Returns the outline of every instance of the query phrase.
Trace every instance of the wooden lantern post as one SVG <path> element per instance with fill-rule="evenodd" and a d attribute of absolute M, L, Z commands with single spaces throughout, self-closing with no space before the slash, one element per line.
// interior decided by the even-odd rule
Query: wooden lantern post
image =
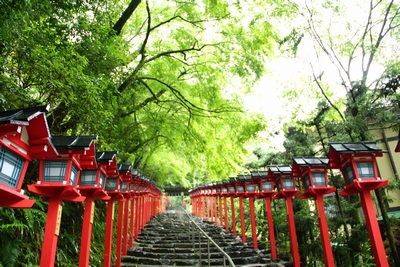
<path fill-rule="evenodd" d="M 236 195 L 236 182 L 237 182 L 236 178 L 231 177 L 229 180 L 228 190 L 228 194 L 231 198 L 231 214 L 232 226 L 233 236 L 237 236 L 236 222 L 235 207 L 235 200 L 234 202 Z"/>
<path fill-rule="evenodd" d="M 371 246 L 375 261 L 376 267 L 384 267 L 389 266 L 382 238 L 377 220 L 371 193 L 371 191 L 386 186 L 389 182 L 378 177 L 378 171 L 376 161 L 376 157 L 382 157 L 382 150 L 377 146 L 375 142 L 357 142 L 355 143 L 329 143 L 330 148 L 329 155 L 329 168 L 334 169 L 340 169 L 343 175 L 346 185 L 345 189 L 340 192 L 340 195 L 345 196 L 356 194 L 360 195 L 363 210 L 370 239 Z"/>
<path fill-rule="evenodd" d="M 269 175 L 270 179 L 274 178 L 277 186 L 278 191 L 274 198 L 279 199 L 284 198 L 286 201 L 286 203 L 288 222 L 290 239 L 293 264 L 294 267 L 300 267 L 300 261 L 295 223 L 294 216 L 293 207 L 292 202 L 294 197 L 301 192 L 296 189 L 296 184 L 294 179 L 292 176 L 292 169 L 290 165 L 286 165 L 284 166 L 269 166 Z"/>
<path fill-rule="evenodd" d="M 114 156 L 109 160 L 111 160 L 109 164 L 107 164 L 107 177 L 106 181 L 105 190 L 110 198 L 111 199 L 107 201 L 106 222 L 105 242 L 104 247 L 104 256 L 103 267 L 111 267 L 112 255 L 113 229 L 114 219 L 114 215 L 115 201 L 119 201 L 124 199 L 123 194 L 119 191 L 122 186 L 122 179 L 119 175 L 118 168 L 116 161 L 115 152 Z M 97 158 L 100 159 L 101 155 L 98 155 Z M 99 160 L 100 164 L 103 162 Z"/>
<path fill-rule="evenodd" d="M 199 197 L 198 203 L 199 207 L 198 208 L 198 216 L 203 219 L 205 218 L 206 204 L 205 195 L 206 191 L 204 185 L 202 185 L 198 187 L 198 199 Z"/>
<path fill-rule="evenodd" d="M 252 229 L 252 234 L 253 246 L 254 250 L 258 250 L 257 229 L 255 214 L 254 203 L 255 199 L 259 192 L 258 191 L 258 185 L 255 180 L 253 180 L 251 175 L 241 175 L 241 176 L 245 182 L 245 197 L 249 198 L 250 218 Z"/>
<path fill-rule="evenodd" d="M 217 224 L 218 224 L 218 206 L 217 208 L 219 193 L 216 191 L 218 190 L 218 186 L 217 183 L 212 183 L 211 190 L 211 192 L 213 200 L 213 211 L 214 211 L 213 215 L 214 223 Z"/>
<path fill-rule="evenodd" d="M 35 158 L 42 159 L 40 158 L 55 157 L 59 154 L 52 143 L 47 123 L 46 116 L 49 106 L 36 107 L 0 112 L 0 207 L 13 208 L 31 208 L 35 201 L 28 198 L 21 187 L 30 161 Z"/>
<path fill-rule="evenodd" d="M 212 218 L 212 208 L 211 195 L 212 191 L 210 187 L 210 184 L 206 184 L 204 188 L 205 192 L 204 193 L 205 197 L 206 209 L 205 213 L 205 217 L 207 220 L 211 220 Z"/>
<path fill-rule="evenodd" d="M 94 200 L 98 198 L 107 202 L 110 198 L 104 190 L 107 173 L 106 166 L 97 163 L 95 147 L 94 148 L 94 141 L 88 150 L 87 150 L 85 155 L 81 157 L 81 170 L 78 188 L 82 196 L 86 197 L 85 201 L 81 240 L 80 249 L 79 266 L 84 267 L 88 266 L 89 262 L 92 228 L 94 217 L 95 205 Z"/>
<path fill-rule="evenodd" d="M 266 203 L 266 211 L 268 223 L 268 230 L 270 246 L 271 254 L 271 259 L 273 260 L 277 259 L 276 245 L 275 240 L 275 231 L 273 221 L 271 202 L 271 198 L 277 193 L 274 189 L 274 184 L 275 184 L 274 180 L 270 180 L 268 175 L 268 171 L 252 171 L 251 175 L 254 181 L 258 182 L 259 191 L 258 198 L 264 198 Z"/>
<path fill-rule="evenodd" d="M 121 263 L 122 255 L 126 255 L 124 251 L 127 251 L 127 236 L 123 230 L 127 231 L 127 220 L 125 216 L 126 212 L 125 205 L 127 205 L 127 200 L 130 199 L 130 184 L 132 176 L 131 173 L 131 164 L 127 163 L 117 164 L 119 175 L 122 180 L 120 191 L 124 198 L 119 200 L 118 207 L 118 221 L 117 228 L 116 251 L 116 261 L 115 266 L 120 267 Z"/>
<path fill-rule="evenodd" d="M 228 189 L 229 185 L 229 181 L 228 180 L 224 180 L 223 182 L 222 180 L 221 195 L 223 196 L 224 200 L 224 215 L 225 227 L 225 231 L 228 232 L 229 230 L 228 210 L 227 205 L 227 198 L 229 195 Z"/>
<path fill-rule="evenodd" d="M 196 215 L 194 216 L 199 216 L 198 211 L 199 206 L 198 203 L 199 198 L 198 197 L 198 189 L 197 187 L 189 191 L 189 195 L 191 199 L 192 205 L 192 214 Z"/>
<path fill-rule="evenodd" d="M 50 266 L 54 266 L 58 237 L 60 228 L 62 209 L 62 201 L 83 202 L 86 198 L 80 194 L 77 187 L 79 183 L 79 179 L 81 168 L 81 156 L 85 157 L 88 151 L 94 145 L 95 136 L 57 136 L 52 138 L 52 142 L 56 148 L 60 156 L 52 158 L 44 159 L 40 160 L 39 173 L 39 180 L 36 184 L 28 185 L 28 190 L 33 193 L 43 196 L 48 197 L 49 201 L 44 238 L 40 263 L 41 267 Z"/>
<path fill-rule="evenodd" d="M 216 192 L 218 200 L 219 214 L 219 216 L 220 226 L 224 226 L 223 213 L 222 196 L 222 182 L 216 182 Z"/>
<path fill-rule="evenodd" d="M 294 157 L 292 165 L 293 178 L 301 178 L 304 190 L 304 193 L 299 197 L 303 199 L 314 198 L 316 203 L 318 218 L 318 223 L 320 230 L 320 234 L 324 255 L 325 266 L 330 267 L 334 267 L 334 259 L 331 246 L 327 222 L 325 212 L 323 198 L 324 195 L 334 192 L 336 189 L 328 185 L 328 177 L 327 172 L 328 158 L 306 157 Z"/>
<path fill-rule="evenodd" d="M 131 173 L 132 177 L 131 188 L 132 188 L 131 193 L 131 201 L 130 222 L 130 230 L 129 247 L 132 248 L 133 246 L 133 241 L 135 238 L 136 240 L 138 235 L 136 225 L 135 225 L 137 213 L 137 205 L 136 205 L 138 201 L 138 184 L 140 180 L 139 176 L 141 174 L 140 173 L 138 169 L 132 169 Z"/>
<path fill-rule="evenodd" d="M 239 206 L 241 225 L 241 232 L 242 242 L 245 243 L 247 242 L 246 237 L 246 231 L 244 215 L 244 211 L 243 200 L 245 196 L 245 185 L 246 179 L 245 181 L 244 177 L 238 177 L 236 184 L 236 195 L 239 199 Z"/>

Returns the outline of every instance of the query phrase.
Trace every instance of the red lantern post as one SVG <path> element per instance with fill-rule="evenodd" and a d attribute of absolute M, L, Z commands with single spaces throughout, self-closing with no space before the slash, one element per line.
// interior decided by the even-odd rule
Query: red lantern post
<path fill-rule="evenodd" d="M 231 216 L 232 224 L 233 236 L 237 236 L 236 224 L 235 207 L 235 200 L 234 202 L 236 195 L 236 182 L 237 182 L 236 178 L 230 178 L 228 188 L 228 194 L 231 198 Z"/>
<path fill-rule="evenodd" d="M 223 213 L 222 196 L 222 182 L 216 182 L 216 191 L 218 199 L 219 210 L 220 226 L 224 226 Z"/>
<path fill-rule="evenodd" d="M 122 179 L 119 176 L 116 160 L 116 150 L 111 152 L 102 152 L 96 153 L 97 162 L 100 166 L 104 166 L 106 169 L 106 175 L 107 177 L 105 186 L 105 190 L 110 198 L 107 202 L 106 221 L 105 241 L 104 246 L 104 254 L 103 267 L 111 267 L 112 251 L 113 229 L 115 200 L 116 201 L 123 199 L 123 196 L 120 192 L 120 188 L 122 183 Z"/>
<path fill-rule="evenodd" d="M 218 224 L 218 214 L 217 205 L 218 197 L 217 188 L 217 184 L 215 183 L 211 183 L 213 184 L 210 184 L 211 191 L 212 207 L 212 213 L 211 218 L 212 216 L 212 221 L 216 224 Z"/>
<path fill-rule="evenodd" d="M 138 200 L 138 184 L 140 181 L 140 177 L 139 179 L 140 174 L 139 170 L 135 169 L 132 169 L 131 173 L 132 177 L 132 181 L 131 186 L 132 190 L 131 191 L 131 201 L 130 222 L 130 230 L 129 247 L 133 247 L 133 240 L 137 238 L 138 232 L 137 234 L 137 229 L 135 225 L 137 213 L 137 206 L 136 204 Z"/>
<path fill-rule="evenodd" d="M 195 214 L 193 215 L 198 216 L 198 197 L 197 192 L 198 194 L 198 188 L 194 188 L 193 190 L 189 190 L 189 197 L 191 198 L 192 206 L 192 214 Z"/>
<path fill-rule="evenodd" d="M 46 113 L 48 112 L 49 106 L 36 107 L 0 112 L 0 206 L 10 208 L 31 208 L 35 201 L 28 198 L 24 193 L 22 185 L 29 162 L 34 158 L 50 158 L 55 157 L 59 154 L 51 142 L 51 137 L 48 128 L 46 117 Z"/>
<path fill-rule="evenodd" d="M 343 175 L 345 181 L 346 187 L 340 194 L 344 196 L 359 194 L 361 199 L 362 207 L 366 221 L 368 232 L 370 237 L 370 241 L 375 261 L 377 267 L 384 267 L 389 266 L 380 231 L 370 191 L 387 186 L 388 180 L 383 180 L 379 177 L 376 162 L 376 157 L 382 157 L 382 150 L 377 146 L 375 142 L 359 142 L 357 143 L 330 143 L 329 160 L 329 167 L 333 169 L 340 169 Z"/>
<path fill-rule="evenodd" d="M 242 242 L 245 243 L 247 242 L 246 237 L 246 231 L 244 215 L 244 211 L 243 200 L 245 196 L 245 179 L 238 177 L 236 184 L 236 195 L 239 199 L 239 207 L 241 223 L 241 230 Z"/>
<path fill-rule="evenodd" d="M 96 158 L 96 154 L 93 142 L 89 149 L 87 150 L 85 155 L 81 157 L 81 170 L 78 188 L 82 196 L 86 197 L 85 201 L 84 214 L 80 247 L 79 267 L 84 267 L 88 266 L 90 253 L 90 248 L 92 229 L 95 208 L 94 203 L 94 199 L 100 199 L 106 201 L 110 199 L 110 198 L 104 190 L 105 182 L 107 173 L 106 166 L 98 164 Z"/>
<path fill-rule="evenodd" d="M 295 225 L 293 208 L 292 201 L 295 195 L 299 194 L 301 192 L 296 189 L 296 185 L 295 181 L 292 176 L 292 170 L 291 166 L 287 165 L 288 166 L 269 166 L 269 175 L 270 179 L 275 179 L 278 191 L 274 198 L 279 199 L 283 198 L 286 200 L 286 204 L 288 220 L 289 231 L 291 247 L 293 266 L 300 267 L 300 260 L 298 248 L 297 237 Z"/>
<path fill-rule="evenodd" d="M 323 198 L 324 195 L 334 192 L 336 189 L 329 186 L 328 181 L 327 168 L 328 162 L 328 158 L 304 157 L 294 157 L 292 167 L 293 177 L 297 178 L 301 178 L 303 184 L 304 192 L 300 197 L 304 199 L 313 197 L 316 203 L 318 218 L 318 222 L 324 255 L 325 266 L 330 267 L 334 267 L 334 259 L 330 242 L 328 226 L 326 219 Z"/>
<path fill-rule="evenodd" d="M 258 250 L 257 229 L 255 217 L 254 207 L 254 203 L 255 199 L 259 192 L 258 191 L 258 185 L 255 180 L 253 180 L 251 175 L 242 175 L 243 179 L 244 181 L 245 179 L 245 197 L 248 197 L 249 199 L 250 217 L 252 229 L 252 233 L 253 247 L 256 250 Z"/>
<path fill-rule="evenodd" d="M 273 220 L 271 204 L 271 198 L 277 193 L 274 189 L 274 181 L 269 179 L 268 171 L 255 171 L 251 173 L 253 180 L 258 181 L 259 191 L 258 198 L 265 198 L 266 206 L 266 211 L 268 223 L 268 228 L 269 238 L 271 253 L 271 259 L 273 260 L 277 259 L 276 245 L 275 240 L 275 234 Z"/>
<path fill-rule="evenodd" d="M 36 184 L 28 185 L 28 190 L 33 193 L 44 196 L 49 198 L 49 203 L 41 258 L 40 267 L 49 266 L 54 266 L 55 257 L 62 211 L 62 200 L 77 202 L 82 202 L 86 199 L 79 192 L 77 186 L 79 179 L 81 167 L 81 156 L 85 156 L 86 152 L 93 146 L 96 137 L 92 136 L 58 136 L 52 138 L 52 142 L 61 156 L 40 160 L 39 173 L 39 180 Z"/>
<path fill-rule="evenodd" d="M 229 195 L 228 189 L 229 185 L 229 181 L 228 180 L 224 180 L 223 182 L 222 180 L 221 193 L 222 197 L 223 195 L 224 201 L 224 211 L 225 227 L 225 231 L 227 232 L 229 231 L 228 212 L 227 203 L 227 199 Z"/>
<path fill-rule="evenodd" d="M 122 255 L 126 255 L 127 251 L 127 220 L 125 215 L 126 213 L 125 205 L 127 205 L 127 200 L 130 199 L 130 185 L 132 177 L 131 172 L 131 164 L 128 163 L 118 164 L 118 171 L 120 176 L 122 180 L 120 191 L 123 195 L 124 199 L 119 200 L 118 209 L 118 222 L 117 229 L 116 252 L 116 262 L 115 266 L 120 267 L 121 263 Z"/>

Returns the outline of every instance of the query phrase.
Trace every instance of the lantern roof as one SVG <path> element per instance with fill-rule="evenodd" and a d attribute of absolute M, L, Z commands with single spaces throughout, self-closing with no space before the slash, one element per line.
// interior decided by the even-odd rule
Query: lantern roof
<path fill-rule="evenodd" d="M 132 178 L 131 169 L 132 165 L 129 163 L 121 163 L 123 164 L 118 164 L 117 167 L 119 173 L 124 181 L 126 180 L 124 179 L 130 179 Z"/>
<path fill-rule="evenodd" d="M 375 144 L 377 143 L 375 142 L 357 142 L 353 143 L 329 143 L 330 147 L 330 149 L 336 151 L 336 153 L 340 154 L 347 153 L 375 153 L 380 152 L 383 150 Z"/>
<path fill-rule="evenodd" d="M 30 155 L 32 158 L 55 157 L 59 154 L 50 140 L 50 133 L 47 122 L 46 115 L 49 109 L 49 105 L 45 106 L 33 107 L 0 112 L 0 135 L 4 136 L 9 135 L 22 134 L 23 128 L 24 126 L 29 138 L 28 142 L 30 146 Z"/>
<path fill-rule="evenodd" d="M 229 180 L 230 183 L 236 183 L 237 181 L 238 180 L 234 177 L 230 177 Z"/>
<path fill-rule="evenodd" d="M 34 118 L 40 115 L 40 114 L 47 113 L 49 109 L 49 105 L 44 106 L 34 107 L 14 110 L 11 110 L 0 112 L 0 124 L 10 124 L 25 125 L 29 125 L 29 122 Z"/>
<path fill-rule="evenodd" d="M 291 174 L 292 170 L 292 167 L 289 165 L 279 165 L 281 166 L 276 165 L 267 166 L 269 167 L 269 174 Z"/>
<path fill-rule="evenodd" d="M 268 171 L 251 171 L 251 175 L 253 178 L 260 179 L 264 179 L 268 178 Z"/>
<path fill-rule="evenodd" d="M 241 182 L 246 182 L 251 181 L 252 176 L 251 175 L 243 174 L 239 174 L 238 177 L 238 181 Z"/>
<path fill-rule="evenodd" d="M 50 138 L 52 142 L 56 148 L 60 153 L 65 152 L 77 154 L 82 154 L 82 153 L 88 156 L 91 155 L 95 156 L 94 142 L 97 138 L 97 136 L 54 136 Z M 88 150 L 89 154 L 85 152 Z"/>
<path fill-rule="evenodd" d="M 343 142 L 345 143 L 329 143 L 330 148 L 329 153 L 329 168 L 340 168 L 340 162 L 356 154 L 359 155 L 369 155 L 382 156 L 382 149 L 376 145 L 376 142 L 357 142 L 349 143 Z"/>
<path fill-rule="evenodd" d="M 321 158 L 322 157 L 293 157 L 293 162 L 300 166 L 327 166 L 329 159 L 325 157 Z"/>
<path fill-rule="evenodd" d="M 97 162 L 99 165 L 104 165 L 106 168 L 106 172 L 108 177 L 116 176 L 118 175 L 118 171 L 117 167 L 116 158 L 117 151 L 107 151 L 105 152 L 96 152 L 96 156 Z"/>
<path fill-rule="evenodd" d="M 140 175 L 140 171 L 137 169 L 132 169 L 131 171 L 132 177 L 139 177 Z"/>
<path fill-rule="evenodd" d="M 314 157 L 293 157 L 292 171 L 293 177 L 301 177 L 303 171 L 311 167 L 321 168 L 326 168 L 330 159 L 323 157 L 324 158 Z"/>

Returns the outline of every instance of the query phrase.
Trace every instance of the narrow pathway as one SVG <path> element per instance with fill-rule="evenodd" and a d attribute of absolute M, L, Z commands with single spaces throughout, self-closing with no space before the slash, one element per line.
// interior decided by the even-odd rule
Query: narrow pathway
<path fill-rule="evenodd" d="M 122 266 L 136 266 L 140 267 L 147 266 L 224 266 L 223 256 L 212 244 L 208 243 L 206 238 L 197 231 L 193 232 L 194 227 L 190 225 L 187 215 L 182 211 L 180 207 L 167 209 L 167 211 L 159 214 L 152 218 L 142 231 L 135 242 L 134 246 L 122 260 Z M 261 249 L 256 251 L 251 247 L 246 244 L 243 244 L 239 238 L 235 238 L 231 233 L 227 233 L 224 229 L 211 222 L 203 220 L 197 217 L 190 215 L 193 220 L 219 245 L 231 258 L 235 266 L 250 266 L 254 267 L 269 266 L 286 266 L 276 262 L 271 262 L 270 257 L 269 250 Z M 224 265 L 229 266 L 227 259 Z M 201 237 L 201 245 L 198 238 Z M 195 243 L 192 241 L 194 235 Z M 209 244 L 209 254 L 208 248 L 207 244 Z"/>

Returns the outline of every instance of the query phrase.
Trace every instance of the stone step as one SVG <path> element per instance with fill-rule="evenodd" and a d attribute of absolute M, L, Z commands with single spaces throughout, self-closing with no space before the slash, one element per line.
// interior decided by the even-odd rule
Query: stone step
<path fill-rule="evenodd" d="M 123 257 L 122 262 L 122 266 L 151 267 L 184 266 L 211 266 L 215 267 L 224 266 L 229 266 L 228 261 L 223 262 L 223 256 L 213 244 L 209 243 L 209 247 L 210 255 L 208 255 L 207 240 L 201 233 L 201 247 L 199 243 L 199 234 L 196 230 L 195 237 L 195 248 L 192 241 L 193 235 L 189 230 L 187 218 L 183 214 L 167 212 L 159 214 L 150 221 L 141 232 L 135 242 L 134 247 L 128 251 L 128 255 Z M 249 267 L 254 267 L 273 266 L 270 259 L 270 251 L 263 248 L 257 251 L 253 250 L 251 243 L 247 244 L 243 244 L 240 238 L 233 236 L 231 232 L 226 232 L 223 227 L 212 222 L 191 216 L 196 222 L 218 245 L 221 248 L 229 255 L 236 266 Z"/>
<path fill-rule="evenodd" d="M 198 266 L 200 261 L 199 255 L 192 254 L 194 255 L 187 254 L 185 259 L 181 256 L 177 258 L 177 255 L 171 255 L 167 258 L 154 257 L 155 255 L 152 257 L 126 256 L 123 257 L 123 266 L 128 266 L 125 264 L 139 264 L 146 265 L 169 266 Z M 267 265 L 270 261 L 252 257 L 250 258 L 232 258 L 232 260 L 236 266 L 247 266 L 251 264 Z M 212 254 L 210 260 L 210 266 L 223 265 L 223 259 L 221 255 L 216 255 Z M 201 266 L 207 266 L 209 263 L 207 254 L 202 254 L 201 261 Z M 226 264 L 228 267 L 228 262 L 226 259 Z"/>

